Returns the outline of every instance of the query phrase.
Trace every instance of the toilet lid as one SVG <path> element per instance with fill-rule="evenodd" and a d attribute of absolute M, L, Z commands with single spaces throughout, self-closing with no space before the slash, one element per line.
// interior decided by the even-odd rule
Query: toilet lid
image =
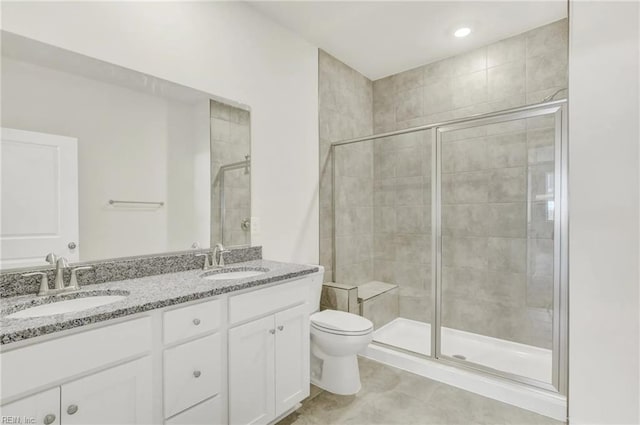
<path fill-rule="evenodd" d="M 372 330 L 373 324 L 370 320 L 354 314 L 335 310 L 323 310 L 323 311 L 315 313 L 310 317 L 311 325 L 317 328 L 330 331 L 334 333 L 347 334 L 366 333 Z"/>

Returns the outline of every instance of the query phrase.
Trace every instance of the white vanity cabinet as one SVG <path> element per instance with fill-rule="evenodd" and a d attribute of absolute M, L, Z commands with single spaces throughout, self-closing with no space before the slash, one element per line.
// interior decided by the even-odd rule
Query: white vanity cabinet
<path fill-rule="evenodd" d="M 56 425 L 60 425 L 60 387 L 55 388 L 29 396 L 12 403 L 4 405 L 0 407 L 0 416 L 14 423 L 29 423 L 32 419 L 34 424 Z"/>
<path fill-rule="evenodd" d="M 265 424 L 275 417 L 275 393 L 274 389 L 275 371 L 275 334 L 274 336 L 275 321 L 272 315 L 237 327 L 229 331 L 229 422 L 234 425 L 243 424 Z"/>
<path fill-rule="evenodd" d="M 147 424 L 151 422 L 151 382 L 150 378 L 151 364 L 149 356 L 84 377 L 0 407 L 1 416 L 22 418 L 20 423 L 78 425 L 99 423 L 110 424 Z"/>
<path fill-rule="evenodd" d="M 317 274 L 269 286 L 185 303 L 69 330 L 3 346 L 0 355 L 2 367 L 0 410 L 2 417 L 14 417 L 22 423 L 57 425 L 84 424 L 163 424 L 172 425 L 265 424 L 273 422 L 296 407 L 309 393 L 309 358 L 310 352 L 309 318 Z"/>
<path fill-rule="evenodd" d="M 151 422 L 151 359 L 147 356 L 85 377 L 61 386 L 61 425 L 68 425 L 75 424 L 79 425 L 99 423 L 110 424 L 147 424 Z"/>
<path fill-rule="evenodd" d="M 2 400 L 31 390 L 51 386 L 44 391 L 24 397 L 0 407 L 3 416 L 17 416 L 22 418 L 22 423 L 49 424 L 92 424 L 96 423 L 129 424 L 147 424 L 152 421 L 151 382 L 151 359 L 149 355 L 151 326 L 149 318 L 141 318 L 49 340 L 2 353 Z"/>
<path fill-rule="evenodd" d="M 223 300 L 217 299 L 171 309 L 163 313 L 164 344 L 180 343 L 164 349 L 163 361 L 164 415 L 166 424 L 189 423 L 221 424 L 223 420 L 221 401 L 224 383 L 226 382 L 222 367 L 224 354 L 224 347 L 221 330 L 223 313 Z"/>
<path fill-rule="evenodd" d="M 275 389 L 276 417 L 292 408 L 309 395 L 310 387 L 310 350 L 309 319 L 308 304 L 285 310 L 275 315 L 276 332 L 275 336 Z"/>
<path fill-rule="evenodd" d="M 234 425 L 255 424 L 268 424 L 294 407 L 309 394 L 309 320 L 308 287 L 281 285 L 284 287 L 276 287 L 260 290 L 231 298 L 229 315 L 232 321 L 249 321 L 229 329 L 229 422 Z"/>

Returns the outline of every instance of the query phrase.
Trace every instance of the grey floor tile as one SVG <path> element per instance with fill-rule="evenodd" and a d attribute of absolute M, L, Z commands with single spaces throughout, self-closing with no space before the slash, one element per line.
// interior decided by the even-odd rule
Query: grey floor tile
<path fill-rule="evenodd" d="M 358 394 L 350 396 L 341 396 L 323 392 L 304 402 L 300 409 L 280 421 L 278 425 L 455 425 L 477 424 L 490 425 L 494 424 L 515 425 L 559 425 L 561 422 L 494 400 L 441 383 L 367 359 L 360 358 L 360 366 L 362 389 Z"/>

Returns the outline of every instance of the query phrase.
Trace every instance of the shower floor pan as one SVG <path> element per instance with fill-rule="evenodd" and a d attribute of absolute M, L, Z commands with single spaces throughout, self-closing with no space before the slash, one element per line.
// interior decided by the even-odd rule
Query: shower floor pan
<path fill-rule="evenodd" d="M 551 384 L 552 370 L 552 354 L 551 350 L 504 340 L 449 328 L 443 327 L 441 335 L 441 354 L 506 372 Z M 397 318 L 374 332 L 374 341 L 424 355 L 431 355 L 431 324 L 403 318 Z"/>

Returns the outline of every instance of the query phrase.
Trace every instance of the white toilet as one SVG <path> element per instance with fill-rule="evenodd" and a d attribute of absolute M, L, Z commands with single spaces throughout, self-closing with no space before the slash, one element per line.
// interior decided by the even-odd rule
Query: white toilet
<path fill-rule="evenodd" d="M 310 317 L 311 349 L 311 383 L 329 392 L 341 395 L 348 395 L 357 393 L 361 388 L 357 354 L 361 351 L 371 342 L 373 333 L 373 322 L 356 314 L 332 310 L 326 310 L 313 313 Z M 316 310 L 319 309 L 322 280 L 318 279 L 314 283 L 314 294 Z M 323 268 L 319 274 L 321 279 L 324 272 Z"/>
<path fill-rule="evenodd" d="M 332 310 L 325 310 L 314 314 L 310 316 L 311 328 L 311 379 L 312 383 L 329 392 L 342 395 L 348 395 L 357 393 L 361 387 L 357 355 L 372 341 L 373 326 L 372 322 L 365 318 L 354 314 Z"/>

